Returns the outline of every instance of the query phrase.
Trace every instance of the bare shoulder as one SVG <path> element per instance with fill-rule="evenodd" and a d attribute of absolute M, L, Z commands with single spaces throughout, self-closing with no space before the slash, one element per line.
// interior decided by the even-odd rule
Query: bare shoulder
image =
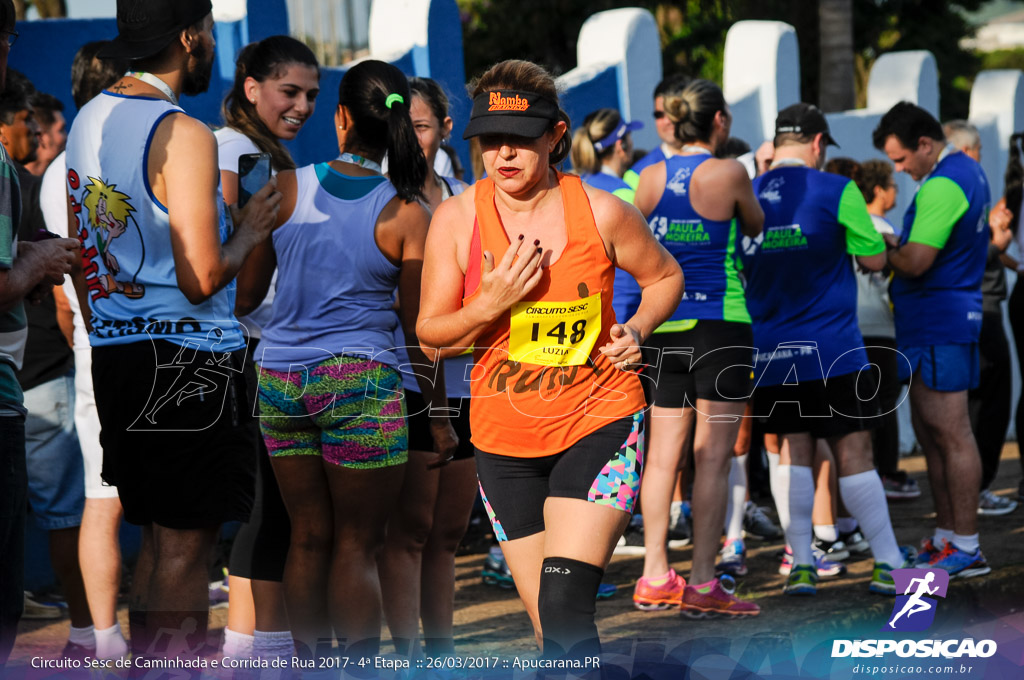
<path fill-rule="evenodd" d="M 431 227 L 438 227 L 455 234 L 460 227 L 467 229 L 472 225 L 475 218 L 475 195 L 476 187 L 474 184 L 460 194 L 442 202 L 435 211 L 431 220 Z"/>
<path fill-rule="evenodd" d="M 745 166 L 735 159 L 721 159 L 713 158 L 708 161 L 707 165 L 709 170 L 713 172 L 716 177 L 723 181 L 732 182 L 749 182 L 749 175 Z"/>
<path fill-rule="evenodd" d="M 642 218 L 634 206 L 606 191 L 584 184 L 583 186 L 589 200 L 596 221 L 599 227 L 602 227 L 602 223 L 609 225 L 614 225 L 622 221 L 638 217 Z"/>
<path fill-rule="evenodd" d="M 666 162 L 663 160 L 643 168 L 639 176 L 641 182 L 648 182 L 663 183 L 666 175 Z"/>
<path fill-rule="evenodd" d="M 603 190 L 584 185 L 591 207 L 599 234 L 604 242 L 609 258 L 613 258 L 616 243 L 640 226 L 646 227 L 646 220 L 636 207 Z"/>
<path fill-rule="evenodd" d="M 701 164 L 694 172 L 692 182 L 695 189 L 695 195 L 702 189 L 706 198 L 713 196 L 735 196 L 750 186 L 750 180 L 746 168 L 739 162 L 734 159 L 722 159 L 712 158 Z M 709 196 L 708 192 L 712 192 Z"/>
<path fill-rule="evenodd" d="M 378 219 L 378 224 L 393 224 L 401 228 L 414 228 L 426 225 L 429 221 L 429 212 L 418 200 L 409 202 L 396 195 L 383 208 Z"/>
<path fill-rule="evenodd" d="M 283 170 L 276 175 L 278 191 L 282 191 L 283 192 L 282 187 L 286 186 L 292 188 L 296 187 L 297 183 L 297 179 L 296 170 L 292 169 Z"/>
<path fill-rule="evenodd" d="M 217 147 L 216 137 L 209 127 L 197 119 L 182 113 L 174 113 L 164 117 L 158 125 L 154 135 L 154 143 L 161 143 L 170 148 L 182 149 L 203 150 Z"/>

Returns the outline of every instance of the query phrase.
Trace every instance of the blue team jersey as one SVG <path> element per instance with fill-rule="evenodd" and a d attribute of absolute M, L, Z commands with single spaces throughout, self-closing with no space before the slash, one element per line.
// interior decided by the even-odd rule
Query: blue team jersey
<path fill-rule="evenodd" d="M 862 194 L 850 179 L 800 166 L 785 166 L 772 170 L 753 181 L 754 189 L 765 214 L 764 231 L 756 238 L 742 237 L 741 258 L 747 280 L 746 297 L 756 347 L 755 380 L 761 386 L 813 381 L 859 371 L 867 362 L 856 314 L 857 286 L 849 255 L 873 256 L 884 251 L 884 242 L 872 225 Z"/>
<path fill-rule="evenodd" d="M 675 312 L 656 332 L 674 332 L 692 328 L 695 320 L 703 319 L 750 323 L 736 261 L 737 219 L 721 221 L 707 219 L 696 212 L 690 203 L 690 183 L 695 170 L 712 156 L 702 154 L 685 156 L 677 155 L 666 160 L 666 185 L 658 203 L 647 219 L 656 238 L 677 261 L 684 272 L 685 290 Z"/>
<path fill-rule="evenodd" d="M 988 215 L 991 199 L 989 187 L 981 167 L 965 154 L 958 151 L 944 154 L 916 194 L 905 215 L 901 243 L 916 242 L 940 249 L 934 263 L 924 274 L 915 278 L 895 278 L 891 287 L 897 340 L 900 347 L 978 342 L 982 320 L 982 303 L 981 284 L 985 267 L 989 240 Z"/>
<path fill-rule="evenodd" d="M 624 323 L 634 315 L 640 303 L 641 290 L 633 276 L 617 267 L 615 271 L 613 306 L 617 322 Z M 618 177 L 605 173 L 590 173 L 580 176 L 585 183 L 608 192 L 631 204 L 635 198 L 635 190 Z"/>

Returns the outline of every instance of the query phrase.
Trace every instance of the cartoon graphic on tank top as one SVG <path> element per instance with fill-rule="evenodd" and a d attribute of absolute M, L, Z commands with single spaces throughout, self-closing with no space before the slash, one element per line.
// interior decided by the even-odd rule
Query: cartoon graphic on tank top
<path fill-rule="evenodd" d="M 130 204 L 131 197 L 117 190 L 117 184 L 108 184 L 99 178 L 87 177 L 90 183 L 85 188 L 82 204 L 88 213 L 87 223 L 96 231 L 97 253 L 83 252 L 83 259 L 87 260 L 86 275 L 92 289 L 97 290 L 92 281 L 98 283 L 105 295 L 120 293 L 131 299 L 137 299 L 146 295 L 144 286 L 135 282 L 136 273 L 122 272 L 115 253 L 114 241 L 125 234 L 129 229 L 141 239 L 141 234 L 133 216 L 136 208 Z M 107 270 L 100 274 L 100 268 Z M 125 280 L 130 274 L 131 280 Z"/>

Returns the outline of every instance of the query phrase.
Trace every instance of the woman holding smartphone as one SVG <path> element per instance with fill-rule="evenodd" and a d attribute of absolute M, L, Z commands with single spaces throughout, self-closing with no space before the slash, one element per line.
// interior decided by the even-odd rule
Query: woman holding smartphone
<path fill-rule="evenodd" d="M 430 215 L 420 202 L 427 167 L 410 119 L 411 96 L 406 78 L 395 66 L 369 59 L 350 68 L 341 80 L 334 118 L 340 155 L 335 160 L 278 173 L 282 205 L 271 239 L 253 251 L 238 279 L 250 307 L 263 298 L 276 265 L 278 274 L 277 297 L 256 358 L 260 366 L 260 425 L 291 523 L 291 539 L 284 575 L 287 612 L 299 652 L 313 650 L 336 634 L 347 655 L 373 655 L 379 651 L 382 606 L 377 558 L 384 543 L 386 526 L 404 480 L 408 441 L 401 376 L 393 349 L 395 320 L 393 300 L 397 288 L 402 303 L 400 316 L 408 344 L 418 347 L 414 323 L 419 306 L 423 248 Z M 426 402 L 443 403 L 444 398 L 428 380 L 419 383 Z M 383 176 L 380 164 L 386 152 L 391 161 L 390 178 Z M 430 364 L 420 351 L 410 349 L 412 363 Z"/>
<path fill-rule="evenodd" d="M 239 199 L 239 158 L 245 154 L 269 153 L 271 174 L 296 167 L 282 141 L 292 140 L 313 113 L 319 91 L 319 66 L 313 53 L 305 44 L 282 34 L 246 46 L 238 55 L 234 84 L 221 107 L 226 126 L 215 132 L 218 142 L 222 192 L 228 205 Z M 229 565 L 229 609 L 224 641 L 225 657 L 291 657 L 293 649 L 281 584 L 289 542 L 289 521 L 263 442 L 260 438 L 256 497 L 251 520 L 242 526 L 235 539 Z M 250 350 L 254 350 L 263 326 L 270 320 L 273 297 L 272 287 L 264 301 L 249 314 L 239 318 L 249 332 Z M 249 305 L 239 289 L 238 307 Z"/>

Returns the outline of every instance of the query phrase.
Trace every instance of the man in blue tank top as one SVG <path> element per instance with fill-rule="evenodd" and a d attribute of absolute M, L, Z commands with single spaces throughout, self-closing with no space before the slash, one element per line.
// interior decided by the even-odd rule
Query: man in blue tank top
<path fill-rule="evenodd" d="M 889 239 L 889 262 L 897 276 L 891 287 L 898 347 L 908 361 L 901 361 L 901 379 L 910 378 L 910 395 L 916 434 L 925 453 L 936 510 L 936 532 L 924 542 L 924 550 L 918 561 L 923 567 L 940 568 L 961 579 L 989 573 L 990 569 L 979 547 L 977 523 L 981 470 L 979 455 L 968 416 L 967 391 L 977 385 L 979 374 L 978 343 L 983 315 L 981 290 L 990 233 L 987 220 L 991 199 L 986 179 L 978 163 L 947 143 L 940 123 L 926 110 L 903 101 L 886 113 L 873 133 L 873 144 L 893 161 L 895 168 L 922 183 L 905 215 L 902 237 Z"/>
<path fill-rule="evenodd" d="M 230 228 L 219 191 L 216 140 L 205 124 L 186 115 L 176 103 L 180 94 L 201 94 L 208 86 L 215 54 L 211 0 L 117 0 L 118 35 L 98 56 L 131 60 L 131 71 L 80 110 L 67 142 L 67 183 L 74 214 L 72 225 L 83 242 L 83 274 L 75 278 L 79 295 L 88 297 L 93 323 L 90 339 L 97 410 L 102 429 L 103 479 L 117 487 L 127 521 L 143 526 L 142 546 L 130 597 L 131 644 L 136 655 L 149 653 L 157 635 L 161 654 L 195 659 L 205 643 L 208 604 L 207 563 L 220 522 L 249 519 L 254 493 L 256 442 L 253 377 L 243 371 L 245 338 L 234 316 L 233 279 L 252 248 L 269 235 L 280 199 L 272 182 L 255 194 Z"/>
<path fill-rule="evenodd" d="M 896 591 L 890 571 L 908 564 L 908 554 L 896 544 L 881 481 L 874 467 L 869 429 L 879 412 L 873 373 L 862 370 L 868 362 L 856 319 L 856 284 L 849 256 L 854 255 L 861 267 L 877 272 L 885 266 L 885 247 L 870 218 L 861 192 L 849 178 L 822 172 L 827 144 L 834 144 L 824 115 L 814 106 L 798 103 L 780 112 L 776 121 L 775 154 L 770 170 L 754 180 L 754 190 L 766 215 L 763 236 L 742 239 L 742 259 L 747 278 L 746 295 L 756 345 L 754 411 L 768 432 L 779 435 L 780 462 L 770 479 L 786 538 L 793 553 L 793 565 L 784 592 L 795 595 L 816 593 L 817 573 L 811 547 L 814 486 L 811 464 L 816 438 L 827 439 L 835 454 L 843 500 L 870 544 L 875 560 L 870 591 L 890 595 Z"/>

